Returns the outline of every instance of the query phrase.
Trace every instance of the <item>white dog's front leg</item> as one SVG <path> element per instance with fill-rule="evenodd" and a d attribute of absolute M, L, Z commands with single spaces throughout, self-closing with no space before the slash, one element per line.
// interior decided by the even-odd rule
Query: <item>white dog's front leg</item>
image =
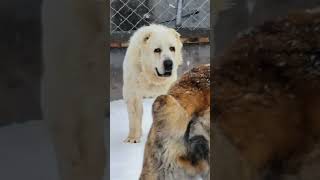
<path fill-rule="evenodd" d="M 143 110 L 142 97 L 136 96 L 137 97 L 132 97 L 127 100 L 127 106 L 129 118 L 129 134 L 126 140 L 124 141 L 131 143 L 139 143 L 140 141 L 141 136 L 142 132 L 142 123 L 141 125 L 142 120 Z"/>

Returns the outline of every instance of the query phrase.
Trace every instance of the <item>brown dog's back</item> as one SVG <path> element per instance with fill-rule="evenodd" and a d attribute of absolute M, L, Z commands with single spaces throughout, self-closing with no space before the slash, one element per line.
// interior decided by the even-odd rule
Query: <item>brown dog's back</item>
<path fill-rule="evenodd" d="M 285 18 L 267 22 L 242 34 L 222 56 L 216 59 L 217 64 L 213 68 L 214 74 L 213 79 L 214 105 L 214 123 L 236 147 L 253 168 L 260 170 L 271 165 L 275 161 L 284 161 L 298 158 L 302 154 L 310 150 L 320 136 L 320 111 L 317 110 L 320 104 L 320 13 L 307 13 L 303 12 L 292 14 Z"/>
<path fill-rule="evenodd" d="M 153 117 L 153 123 L 149 133 L 148 139 L 145 148 L 144 161 L 142 173 L 140 178 L 141 180 L 164 179 L 172 180 L 177 179 L 193 180 L 197 176 L 202 176 L 209 179 L 209 164 L 208 159 L 209 151 L 208 134 L 208 130 L 210 125 L 208 116 L 210 105 L 210 65 L 200 65 L 185 73 L 170 89 L 167 95 L 162 95 L 157 97 L 153 105 L 152 111 Z M 197 134 L 189 139 L 185 136 L 189 123 L 192 119 L 196 119 L 201 116 L 196 124 L 190 129 L 197 129 L 198 123 L 203 124 L 200 128 L 204 132 L 203 136 Z M 194 152 L 198 149 L 191 149 L 195 146 L 189 146 L 190 143 L 196 144 L 202 147 L 199 152 Z"/>

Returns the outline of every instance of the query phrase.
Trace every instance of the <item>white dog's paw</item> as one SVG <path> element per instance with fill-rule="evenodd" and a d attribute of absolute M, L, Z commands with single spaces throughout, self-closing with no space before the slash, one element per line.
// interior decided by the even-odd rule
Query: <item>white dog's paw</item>
<path fill-rule="evenodd" d="M 131 136 L 127 137 L 124 141 L 126 143 L 140 143 L 140 137 L 136 137 Z"/>
<path fill-rule="evenodd" d="M 130 131 L 128 137 L 123 141 L 126 143 L 140 143 L 140 139 L 142 135 L 142 130 L 141 128 L 139 132 L 139 130 L 134 130 Z"/>

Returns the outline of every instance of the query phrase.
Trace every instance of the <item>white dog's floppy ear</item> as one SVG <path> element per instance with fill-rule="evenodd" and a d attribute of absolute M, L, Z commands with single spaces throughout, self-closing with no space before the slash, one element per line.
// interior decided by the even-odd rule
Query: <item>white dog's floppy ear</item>
<path fill-rule="evenodd" d="M 180 37 L 181 37 L 180 33 L 178 33 L 175 29 L 171 29 L 171 31 L 175 36 L 177 40 L 177 44 L 181 47 L 180 48 L 182 47 L 182 42 Z"/>
<path fill-rule="evenodd" d="M 150 37 L 152 33 L 150 32 L 148 32 L 144 35 L 143 40 L 144 43 L 147 42 L 147 41 Z"/>
<path fill-rule="evenodd" d="M 174 29 L 170 28 L 171 32 L 175 35 L 177 39 L 180 39 L 181 36 L 180 33 L 179 33 Z"/>

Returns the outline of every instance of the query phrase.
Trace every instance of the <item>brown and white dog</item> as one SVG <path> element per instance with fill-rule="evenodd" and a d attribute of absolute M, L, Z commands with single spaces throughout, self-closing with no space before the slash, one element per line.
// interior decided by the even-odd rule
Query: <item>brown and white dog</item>
<path fill-rule="evenodd" d="M 236 177 L 240 180 L 248 180 L 266 177 L 270 179 L 282 179 L 281 174 L 290 173 L 298 173 L 298 165 L 303 163 L 303 156 L 307 153 L 314 150 L 314 146 L 320 142 L 320 48 L 320 11 L 313 10 L 306 12 L 296 12 L 285 17 L 272 20 L 251 29 L 241 35 L 222 56 L 215 59 L 213 67 L 213 90 L 214 94 L 213 103 L 213 121 L 214 125 L 236 149 L 243 163 L 242 175 Z M 226 151 L 217 144 L 219 151 L 214 152 L 218 158 Z M 224 156 L 215 162 L 221 170 L 220 164 L 231 156 Z M 234 171 L 234 166 L 225 167 L 227 175 Z M 217 178 L 232 179 L 224 176 Z M 217 133 L 214 129 L 213 134 Z"/>
<path fill-rule="evenodd" d="M 201 65 L 184 74 L 170 89 L 167 95 L 162 95 L 156 98 L 152 108 L 153 118 L 153 123 L 149 133 L 148 139 L 145 147 L 143 168 L 140 179 L 143 180 L 173 180 L 177 179 L 192 180 L 201 177 L 204 179 L 209 179 L 210 173 L 209 169 L 210 119 L 210 65 Z"/>

